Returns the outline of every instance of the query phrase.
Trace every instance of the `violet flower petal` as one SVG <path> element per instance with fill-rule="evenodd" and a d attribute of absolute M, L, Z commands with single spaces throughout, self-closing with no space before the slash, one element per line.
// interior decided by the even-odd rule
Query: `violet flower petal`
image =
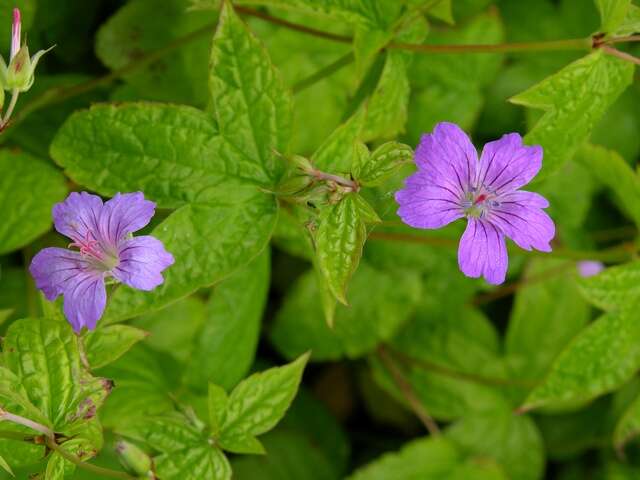
<path fill-rule="evenodd" d="M 145 199 L 142 192 L 119 194 L 118 192 L 112 199 L 105 202 L 99 220 L 102 237 L 108 241 L 110 245 L 115 245 L 127 235 L 141 229 L 147 225 L 155 213 L 155 203 Z"/>
<path fill-rule="evenodd" d="M 397 213 L 407 225 L 417 228 L 439 228 L 446 225 L 455 220 L 465 216 L 456 192 L 445 186 L 440 186 L 430 183 L 429 175 L 423 171 L 419 171 L 406 179 L 404 188 L 396 193 L 395 198 L 400 207 Z"/>
<path fill-rule="evenodd" d="M 508 259 L 504 235 L 493 225 L 487 221 L 470 217 L 467 226 L 461 238 L 458 251 L 458 261 L 461 271 L 466 275 L 473 278 L 484 277 L 488 283 L 497 285 L 504 282 L 508 264 Z"/>
<path fill-rule="evenodd" d="M 103 207 L 103 203 L 100 197 L 84 192 L 72 192 L 64 202 L 58 203 L 54 206 L 52 211 L 55 227 L 58 232 L 78 242 L 86 241 L 89 236 L 96 240 L 101 240 L 97 237 L 99 234 L 99 220 L 101 211 Z"/>
<path fill-rule="evenodd" d="M 483 186 L 489 190 L 499 194 L 515 190 L 531 181 L 541 168 L 543 152 L 541 146 L 527 146 L 522 143 L 522 137 L 516 133 L 511 133 L 502 136 L 499 140 L 487 143 L 484 147 L 481 156 L 477 182 L 478 186 Z"/>
<path fill-rule="evenodd" d="M 139 290 L 151 290 L 164 282 L 161 272 L 174 263 L 174 257 L 166 251 L 161 241 L 151 236 L 138 236 L 120 243 L 119 251 L 120 264 L 112 270 L 113 276 L 121 282 Z"/>
<path fill-rule="evenodd" d="M 477 153 L 468 136 L 455 124 L 443 122 L 436 125 L 432 134 L 423 135 L 415 153 L 415 161 L 419 169 L 425 172 L 430 182 L 434 185 L 446 187 L 454 191 L 461 197 L 476 177 L 477 163 Z"/>
<path fill-rule="evenodd" d="M 531 203 L 514 201 L 510 202 L 503 202 L 499 207 L 492 208 L 487 219 L 499 228 L 505 235 L 511 239 L 521 248 L 528 250 L 536 249 L 545 252 L 551 252 L 550 242 L 555 235 L 555 225 L 547 213 L 537 206 L 531 206 Z M 520 197 L 525 197 L 525 192 L 518 192 Z"/>
<path fill-rule="evenodd" d="M 77 252 L 60 248 L 50 247 L 42 250 L 35 255 L 32 260 L 29 269 L 31 274 L 35 281 L 36 287 L 42 291 L 47 299 L 52 301 L 65 292 L 73 282 L 75 277 L 84 274 L 90 270 L 90 264 Z"/>
<path fill-rule="evenodd" d="M 577 266 L 580 277 L 586 278 L 594 276 L 599 274 L 605 269 L 605 265 L 601 261 L 586 260 L 578 262 Z"/>
<path fill-rule="evenodd" d="M 69 283 L 68 287 L 64 293 L 64 305 L 63 309 L 66 317 L 73 328 L 75 332 L 80 332 L 83 327 L 93 330 L 104 311 L 106 304 L 106 290 L 103 275 L 101 272 L 89 271 L 74 277 Z"/>

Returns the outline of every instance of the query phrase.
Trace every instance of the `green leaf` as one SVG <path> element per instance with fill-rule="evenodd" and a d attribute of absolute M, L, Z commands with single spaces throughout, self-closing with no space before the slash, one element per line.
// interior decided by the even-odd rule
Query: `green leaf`
<path fill-rule="evenodd" d="M 129 350 L 133 345 L 148 336 L 148 332 L 126 325 L 113 325 L 101 327 L 88 333 L 84 338 L 84 348 L 89 365 L 93 368 L 99 368 L 114 361 Z"/>
<path fill-rule="evenodd" d="M 594 0 L 597 6 L 601 17 L 601 25 L 600 30 L 603 32 L 608 33 L 616 31 L 617 27 L 624 21 L 631 2 L 631 0 Z"/>
<path fill-rule="evenodd" d="M 166 357 L 161 356 L 147 347 L 144 342 L 137 344 L 123 356 L 100 371 L 105 376 L 116 379 L 117 385 L 108 398 L 100 412 L 100 418 L 105 427 L 114 430 L 137 422 L 141 419 L 160 415 L 174 409 L 174 403 L 169 394 L 177 387 L 171 382 L 171 365 L 166 361 Z"/>
<path fill-rule="evenodd" d="M 254 437 L 266 432 L 274 427 L 284 415 L 297 392 L 309 354 L 305 354 L 293 362 L 284 366 L 273 368 L 263 372 L 255 374 L 242 381 L 230 394 L 227 410 L 221 428 L 221 434 L 219 440 L 222 445 L 233 445 L 248 437 Z"/>
<path fill-rule="evenodd" d="M 640 367 L 640 328 L 632 306 L 626 305 L 622 311 L 607 313 L 591 324 L 576 337 L 557 357 L 544 381 L 537 386 L 529 395 L 521 409 L 525 410 L 547 405 L 560 404 L 568 402 L 586 401 L 617 388 L 630 379 Z"/>
<path fill-rule="evenodd" d="M 617 36 L 625 36 L 630 35 L 634 33 L 640 32 L 640 7 L 635 5 L 629 5 L 629 8 L 627 12 L 626 16 L 621 25 L 618 26 L 615 32 Z"/>
<path fill-rule="evenodd" d="M 233 478 L 239 480 L 335 480 L 342 477 L 333 471 L 328 459 L 324 456 L 315 443 L 301 432 L 284 428 L 278 428 L 263 437 L 263 441 L 268 455 L 235 457 L 232 462 Z"/>
<path fill-rule="evenodd" d="M 41 319 L 24 319 L 11 323 L 3 343 L 3 353 L 6 366 L 16 374 L 30 400 L 48 420 L 45 423 L 51 426 L 57 431 L 61 431 L 80 418 L 92 407 L 99 407 L 109 388 L 98 379 L 90 376 L 83 370 L 78 349 L 77 339 L 68 323 Z"/>
<path fill-rule="evenodd" d="M 335 298 L 347 306 L 346 292 L 347 285 L 353 273 L 357 269 L 366 237 L 366 229 L 353 194 L 348 194 L 338 203 L 323 210 L 320 215 L 318 229 L 316 235 L 316 245 L 317 265 Z"/>
<path fill-rule="evenodd" d="M 163 273 L 165 280 L 163 284 L 151 292 L 142 292 L 123 286 L 112 295 L 102 322 L 120 321 L 139 314 L 156 310 L 189 294 L 201 287 L 216 283 L 246 264 L 259 254 L 267 243 L 276 222 L 277 205 L 273 197 L 264 193 L 253 187 L 225 185 L 218 188 L 219 200 L 214 204 L 196 204 L 185 206 L 177 210 L 153 230 L 152 235 L 162 241 L 166 249 L 173 254 L 176 263 Z"/>
<path fill-rule="evenodd" d="M 69 118 L 58 133 L 51 146 L 51 155 L 73 180 L 103 195 L 111 196 L 118 192 L 141 190 L 162 208 L 177 208 L 188 203 L 217 201 L 220 184 L 237 183 L 270 185 L 269 175 L 258 158 L 249 158 L 239 153 L 226 137 L 220 135 L 217 125 L 210 115 L 191 107 L 145 103 L 132 103 L 119 105 L 97 105 L 86 111 L 77 112 Z"/>
<path fill-rule="evenodd" d="M 137 317 L 132 320 L 132 325 L 153 333 L 144 342 L 155 350 L 171 355 L 182 363 L 187 363 L 191 353 L 195 335 L 201 330 L 206 318 L 206 309 L 205 302 L 197 296 L 189 296 L 172 304 L 166 308 L 153 313 Z"/>
<path fill-rule="evenodd" d="M 640 396 L 639 394 L 626 409 L 621 417 L 617 422 L 613 435 L 613 441 L 614 445 L 619 451 L 633 438 L 640 434 Z"/>
<path fill-rule="evenodd" d="M 507 480 L 499 467 L 491 461 L 469 458 L 451 441 L 442 437 L 436 438 L 430 437 L 412 441 L 403 446 L 401 450 L 397 452 L 385 454 L 361 468 L 351 475 L 347 480 L 390 480 L 395 479 L 446 480 Z"/>
<path fill-rule="evenodd" d="M 354 194 L 353 199 L 357 211 L 362 221 L 368 224 L 372 224 L 379 223 L 382 221 L 371 205 L 366 201 L 362 195 L 358 194 Z"/>
<path fill-rule="evenodd" d="M 214 16 L 187 11 L 189 0 L 168 0 L 158 3 L 153 0 L 137 0 L 127 4 L 118 10 L 107 22 L 102 25 L 97 34 L 95 47 L 98 58 L 112 70 L 120 69 L 144 55 L 153 52 L 209 24 L 213 32 Z M 206 35 L 190 42 L 187 48 L 172 50 L 171 54 L 158 59 L 151 65 L 146 66 L 124 76 L 125 81 L 135 88 L 144 98 L 205 106 L 208 100 L 207 87 L 208 57 L 211 39 Z"/>
<path fill-rule="evenodd" d="M 227 480 L 231 480 L 232 472 L 229 463 L 223 452 L 216 448 L 206 444 L 192 447 L 186 450 L 165 454 L 155 458 L 156 470 L 159 477 L 170 479 L 174 478 L 184 480 L 200 480 L 204 479 Z"/>
<path fill-rule="evenodd" d="M 209 383 L 208 396 L 208 408 L 210 425 L 214 436 L 219 436 L 220 430 L 228 404 L 229 399 L 225 390 L 221 387 L 212 383 Z"/>
<path fill-rule="evenodd" d="M 391 338 L 409 317 L 413 311 L 421 292 L 421 282 L 419 276 L 410 271 L 384 271 L 373 268 L 363 261 L 352 279 L 350 290 L 350 307 L 338 305 L 335 314 L 335 320 L 332 329 L 327 324 L 323 311 L 315 271 L 309 271 L 300 278 L 288 293 L 281 308 L 277 313 L 270 337 L 276 348 L 286 357 L 292 359 L 311 348 L 313 361 L 337 360 L 343 357 L 356 358 L 373 350 L 379 343 Z"/>
<path fill-rule="evenodd" d="M 45 480 L 60 480 L 72 476 L 76 468 L 75 464 L 65 459 L 58 452 L 52 452 L 48 459 L 45 471 Z M 92 445 L 82 438 L 74 438 L 65 442 L 59 446 L 69 453 L 85 461 L 96 455 L 96 451 L 92 447 Z"/>
<path fill-rule="evenodd" d="M 2 468 L 3 469 L 13 477 L 15 477 L 15 475 L 12 470 L 8 463 L 6 461 L 1 455 L 0 458 L 0 468 Z"/>
<path fill-rule="evenodd" d="M 513 103 L 544 110 L 545 114 L 525 137 L 525 142 L 530 145 L 539 144 L 544 148 L 544 158 L 542 170 L 536 178 L 536 182 L 558 170 L 563 163 L 571 158 L 579 147 L 586 141 L 596 123 L 604 114 L 607 109 L 631 82 L 634 69 L 632 64 L 597 51 L 573 63 L 529 89 L 511 98 Z"/>
<path fill-rule="evenodd" d="M 272 66 L 265 48 L 249 31 L 246 26 L 237 16 L 230 2 L 224 1 L 223 6 L 213 44 L 211 55 L 211 64 L 210 87 L 213 105 L 221 134 L 236 151 L 250 161 L 257 162 L 263 167 L 273 184 L 278 180 L 284 169 L 284 163 L 275 153 L 287 154 L 291 133 L 292 107 L 290 94 L 285 91 L 280 75 Z"/>
<path fill-rule="evenodd" d="M 593 175 L 598 180 L 613 191 L 618 202 L 638 226 L 640 226 L 640 212 L 638 208 L 640 201 L 640 179 L 637 174 L 617 152 L 593 145 L 585 145 L 577 157 Z"/>
<path fill-rule="evenodd" d="M 223 450 L 237 454 L 245 454 L 262 455 L 267 452 L 261 442 L 256 438 L 252 436 L 242 437 L 224 438 L 220 439 L 220 446 Z"/>
<path fill-rule="evenodd" d="M 361 184 L 368 187 L 379 186 L 395 174 L 401 166 L 412 161 L 413 157 L 413 151 L 409 146 L 396 142 L 387 142 L 379 147 L 368 157 L 356 157 L 363 160 L 361 163 L 354 165 L 353 174 L 356 180 Z"/>
<path fill-rule="evenodd" d="M 468 453 L 486 458 L 494 459 L 502 468 L 508 478 L 522 480 L 541 480 L 544 474 L 545 458 L 544 445 L 540 433 L 532 419 L 527 416 L 520 416 L 514 415 L 510 408 L 499 408 L 466 417 L 451 426 L 445 433 L 445 437 L 457 444 L 459 448 Z"/>
<path fill-rule="evenodd" d="M 541 379 L 555 358 L 573 337 L 584 328 L 590 319 L 591 309 L 580 294 L 575 281 L 575 269 L 572 264 L 568 271 L 566 261 L 534 260 L 526 272 L 523 280 L 549 276 L 547 280 L 534 284 L 517 292 L 509 321 L 505 344 L 505 352 L 510 359 L 515 372 L 514 378 L 537 380 Z M 540 337 L 545 339 L 545 349 L 540 348 Z"/>
<path fill-rule="evenodd" d="M 258 343 L 262 316 L 266 302 L 270 279 L 270 250 L 266 250 L 251 263 L 225 280 L 215 288 L 208 304 L 205 322 L 194 338 L 185 373 L 185 382 L 197 391 L 205 389 L 208 382 L 212 382 L 226 389 L 231 389 L 246 375 L 253 363 Z"/>
<path fill-rule="evenodd" d="M 617 309 L 621 307 L 635 302 L 640 296 L 640 261 L 633 261 L 629 263 L 608 268 L 599 274 L 591 277 L 579 279 L 579 286 L 583 294 L 588 301 L 600 308 L 606 310 Z"/>
<path fill-rule="evenodd" d="M 360 141 L 364 127 L 365 115 L 363 110 L 356 113 L 334 131 L 312 156 L 311 160 L 314 166 L 323 171 L 338 173 L 349 172 L 352 167 L 355 154 L 354 150 L 356 143 Z"/>
<path fill-rule="evenodd" d="M 46 232 L 51 226 L 51 210 L 54 204 L 62 200 L 67 192 L 64 176 L 50 165 L 26 153 L 10 151 L 3 148 L 0 152 L 0 186 L 0 208 L 4 213 L 3 220 L 0 224 L 0 254 L 15 250 L 28 244 L 36 238 Z"/>

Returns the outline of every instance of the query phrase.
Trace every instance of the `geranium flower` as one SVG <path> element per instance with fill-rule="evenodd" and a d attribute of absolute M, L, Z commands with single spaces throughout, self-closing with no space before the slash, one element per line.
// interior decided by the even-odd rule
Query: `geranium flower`
<path fill-rule="evenodd" d="M 94 329 L 105 308 L 106 302 L 105 279 L 112 278 L 136 289 L 151 290 L 164 282 L 162 271 L 174 263 L 174 259 L 159 240 L 151 236 L 132 237 L 132 233 L 146 226 L 155 213 L 155 203 L 144 199 L 142 192 L 117 194 L 105 203 L 98 196 L 83 192 L 72 192 L 65 201 L 57 204 L 53 208 L 54 225 L 57 231 L 73 240 L 69 247 L 77 247 L 79 251 L 60 248 L 45 248 L 36 255 L 31 262 L 30 271 L 37 286 L 51 302 L 60 295 L 64 295 L 64 314 L 77 333 L 84 327 Z"/>
<path fill-rule="evenodd" d="M 554 223 L 542 209 L 548 207 L 548 200 L 536 193 L 519 190 L 537 174 L 541 167 L 543 152 L 541 146 L 525 146 L 519 133 L 511 133 L 485 145 L 479 161 L 477 153 L 468 136 L 455 124 L 443 122 L 435 126 L 433 133 L 423 135 L 415 153 L 415 162 L 419 170 L 405 180 L 405 188 L 397 192 L 395 198 L 399 205 L 398 214 L 405 223 L 416 228 L 433 229 L 442 227 L 459 218 L 467 217 L 467 227 L 461 238 L 458 251 L 458 265 L 465 275 L 475 278 L 482 276 L 491 284 L 500 284 L 505 280 L 508 262 L 505 236 L 510 238 L 520 247 L 527 250 L 535 249 L 546 252 L 551 251 L 550 242 L 556 233 Z"/>

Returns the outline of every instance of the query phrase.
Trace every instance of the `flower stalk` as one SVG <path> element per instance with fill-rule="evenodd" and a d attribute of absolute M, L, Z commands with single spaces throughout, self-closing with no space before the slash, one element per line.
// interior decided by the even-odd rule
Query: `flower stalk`
<path fill-rule="evenodd" d="M 51 429 L 46 426 L 19 415 L 13 414 L 7 411 L 0 408 L 0 421 L 6 421 L 27 427 L 44 435 L 49 438 L 54 438 L 54 433 Z"/>

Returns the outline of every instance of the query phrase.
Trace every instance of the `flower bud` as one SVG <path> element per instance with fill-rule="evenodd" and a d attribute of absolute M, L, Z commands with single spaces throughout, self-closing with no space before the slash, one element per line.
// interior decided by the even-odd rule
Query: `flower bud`
<path fill-rule="evenodd" d="M 16 90 L 20 92 L 24 92 L 30 89 L 34 81 L 34 73 L 39 59 L 52 48 L 45 50 L 41 50 L 31 57 L 29 55 L 29 51 L 27 45 L 23 45 L 11 60 L 7 70 L 4 88 L 11 91 Z"/>
<path fill-rule="evenodd" d="M 148 454 L 135 445 L 124 440 L 119 440 L 116 444 L 115 449 L 123 466 L 132 472 L 140 476 L 145 476 L 151 479 L 155 478 L 152 467 L 153 466 L 152 461 Z"/>

